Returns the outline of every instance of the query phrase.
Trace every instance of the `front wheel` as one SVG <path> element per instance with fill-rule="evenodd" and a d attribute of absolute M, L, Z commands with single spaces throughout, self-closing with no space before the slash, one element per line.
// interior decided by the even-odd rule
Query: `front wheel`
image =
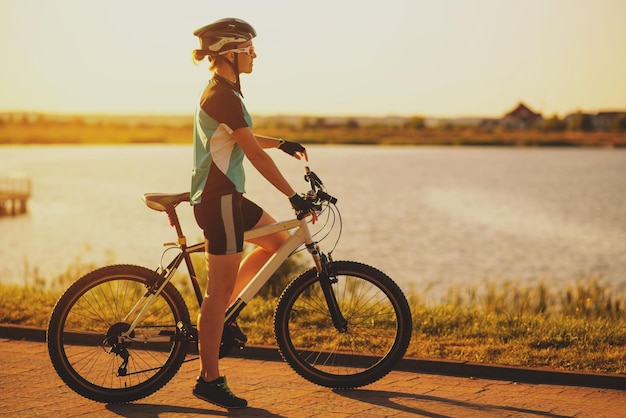
<path fill-rule="evenodd" d="M 299 375 L 312 382 L 330 388 L 343 389 L 364 386 L 381 378 L 391 371 L 395 363 L 404 356 L 411 338 L 412 320 L 408 302 L 399 287 L 386 275 L 373 267 L 350 261 L 339 261 L 330 263 L 330 278 L 321 278 L 315 269 L 308 270 L 288 285 L 279 299 L 274 318 L 275 336 L 282 356 Z M 320 280 L 326 280 L 332 292 L 330 299 L 335 301 L 344 322 L 339 327 L 331 316 L 329 306 L 329 293 L 324 294 Z"/>
<path fill-rule="evenodd" d="M 47 335 L 48 350 L 54 367 L 58 374 L 69 387 L 81 395 L 96 401 L 110 403 L 130 402 L 149 395 L 159 389 L 171 379 L 184 361 L 188 343 L 177 329 L 178 322 L 189 324 L 189 314 L 185 303 L 179 292 L 169 282 L 157 296 L 153 296 L 154 284 L 162 280 L 158 274 L 145 268 L 131 265 L 113 265 L 96 270 L 79 279 L 63 294 L 54 307 L 48 326 Z M 141 311 L 141 318 L 132 332 L 127 335 L 131 325 Z"/>

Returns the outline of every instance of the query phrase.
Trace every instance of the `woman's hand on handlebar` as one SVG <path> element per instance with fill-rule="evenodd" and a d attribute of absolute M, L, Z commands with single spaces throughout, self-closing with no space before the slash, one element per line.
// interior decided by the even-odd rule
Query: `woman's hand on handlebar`
<path fill-rule="evenodd" d="M 280 138 L 280 142 L 277 148 L 299 160 L 304 157 L 305 161 L 308 161 L 308 156 L 305 147 L 298 143 L 284 140 Z"/>
<path fill-rule="evenodd" d="M 313 200 L 307 199 L 300 195 L 296 193 L 288 198 L 293 208 L 296 213 L 298 219 L 302 219 L 310 214 L 312 217 L 312 221 L 314 224 L 317 219 L 316 207 Z"/>

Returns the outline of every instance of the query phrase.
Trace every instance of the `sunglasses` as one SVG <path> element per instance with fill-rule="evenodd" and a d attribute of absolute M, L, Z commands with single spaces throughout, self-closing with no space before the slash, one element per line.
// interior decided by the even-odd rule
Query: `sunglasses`
<path fill-rule="evenodd" d="M 245 53 L 250 56 L 255 56 L 255 50 L 253 45 L 248 45 L 250 46 L 239 48 L 233 49 L 225 51 L 220 52 L 219 55 L 223 55 L 230 52 L 239 53 Z"/>

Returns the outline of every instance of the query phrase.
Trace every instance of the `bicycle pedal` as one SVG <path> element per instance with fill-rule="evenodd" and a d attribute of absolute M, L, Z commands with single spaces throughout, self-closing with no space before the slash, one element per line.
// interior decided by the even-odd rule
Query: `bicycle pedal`
<path fill-rule="evenodd" d="M 239 344 L 243 345 L 247 342 L 247 338 L 238 325 L 235 321 L 231 321 L 225 325 L 224 332 L 234 340 L 235 344 Z"/>
<path fill-rule="evenodd" d="M 186 324 L 181 321 L 177 322 L 177 327 L 179 331 L 187 340 L 192 341 L 197 341 L 198 339 L 197 329 L 194 328 L 188 324 Z"/>

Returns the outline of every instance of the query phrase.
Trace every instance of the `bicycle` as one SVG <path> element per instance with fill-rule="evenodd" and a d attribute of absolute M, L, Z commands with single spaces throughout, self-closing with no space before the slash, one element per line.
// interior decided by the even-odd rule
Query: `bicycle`
<path fill-rule="evenodd" d="M 126 403 L 145 397 L 159 390 L 176 374 L 183 362 L 197 359 L 186 359 L 188 349 L 197 343 L 197 331 L 183 297 L 170 280 L 184 261 L 199 307 L 203 298 L 190 254 L 204 251 L 204 242 L 188 246 L 175 208 L 190 197 L 187 192 L 178 194 L 145 193 L 143 200 L 149 208 L 166 213 L 177 234 L 177 242 L 164 245 L 177 252 L 167 267 L 160 266 L 155 270 L 133 265 L 111 265 L 94 270 L 77 280 L 58 300 L 51 315 L 47 330 L 47 346 L 52 363 L 58 375 L 72 390 L 89 399 L 109 403 Z M 412 320 L 408 303 L 400 288 L 384 273 L 368 265 L 351 261 L 333 261 L 331 254 L 320 251 L 319 242 L 314 241 L 306 216 L 298 217 L 253 229 L 245 233 L 245 240 L 286 230 L 292 231 L 289 238 L 240 293 L 225 314 L 225 324 L 231 323 L 286 259 L 299 250 L 307 249 L 315 265 L 287 284 L 277 302 L 274 315 L 274 334 L 281 355 L 296 373 L 315 384 L 336 389 L 361 387 L 381 378 L 391 371 L 396 362 L 404 356 L 411 338 Z M 305 179 L 312 187 L 305 197 L 314 201 L 319 214 L 327 213 L 326 222 L 332 231 L 337 225 L 341 231 L 341 216 L 336 205 L 337 199 L 327 193 L 322 181 L 307 166 Z M 226 325 L 219 356 L 225 356 L 235 347 L 244 348 Z"/>

